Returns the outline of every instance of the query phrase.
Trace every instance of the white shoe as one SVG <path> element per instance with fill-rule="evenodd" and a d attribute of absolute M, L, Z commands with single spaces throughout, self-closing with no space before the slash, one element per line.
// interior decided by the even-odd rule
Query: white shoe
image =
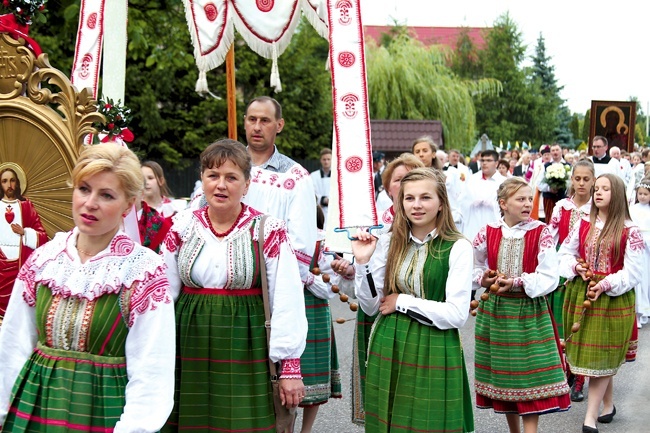
<path fill-rule="evenodd" d="M 648 322 L 648 316 L 641 316 L 639 320 L 639 323 L 642 325 L 646 325 Z"/>

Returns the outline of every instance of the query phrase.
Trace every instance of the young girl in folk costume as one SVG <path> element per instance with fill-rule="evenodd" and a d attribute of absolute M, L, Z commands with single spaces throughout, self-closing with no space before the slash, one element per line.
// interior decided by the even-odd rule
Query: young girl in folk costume
<path fill-rule="evenodd" d="M 636 287 L 636 306 L 637 318 L 639 327 L 648 323 L 648 318 L 650 315 L 650 273 L 647 265 L 650 264 L 650 177 L 643 178 L 637 188 L 636 195 L 637 203 L 630 207 L 631 220 L 638 225 L 644 240 L 645 250 L 645 256 L 643 270 L 642 280 Z"/>
<path fill-rule="evenodd" d="M 596 422 L 611 422 L 616 411 L 613 402 L 613 377 L 626 358 L 632 332 L 636 331 L 634 306 L 635 296 L 633 289 L 640 281 L 643 266 L 644 246 L 640 231 L 630 220 L 624 182 L 617 175 L 605 174 L 597 177 L 592 198 L 593 202 L 589 218 L 583 218 L 560 248 L 560 275 L 570 279 L 566 287 L 564 315 L 566 357 L 572 372 L 589 377 L 588 404 L 582 432 L 597 433 Z M 598 416 L 601 401 L 604 405 L 602 415 Z"/>
<path fill-rule="evenodd" d="M 569 393 L 559 349 L 559 342 L 545 296 L 557 287 L 557 254 L 550 231 L 546 225 L 530 218 L 533 204 L 533 192 L 525 180 L 519 177 L 513 177 L 503 182 L 496 193 L 503 218 L 480 229 L 474 241 L 475 287 L 490 288 L 481 296 L 476 323 L 475 388 L 477 408 L 493 408 L 496 413 L 505 413 L 510 433 L 520 433 L 520 416 L 522 416 L 525 433 L 537 432 L 539 414 L 568 410 L 570 406 Z"/>
<path fill-rule="evenodd" d="M 300 359 L 305 390 L 305 396 L 300 405 L 303 409 L 301 433 L 311 433 L 320 405 L 327 403 L 330 398 L 342 398 L 342 392 L 337 354 L 329 300 L 337 295 L 328 283 L 332 270 L 330 266 L 331 256 L 323 254 L 324 231 L 323 230 L 325 219 L 322 209 L 317 204 L 317 226 L 319 230 L 319 237 L 310 268 L 315 275 L 312 283 L 306 286 L 304 290 L 305 305 L 308 323 L 308 330 L 305 349 Z"/>
<path fill-rule="evenodd" d="M 471 245 L 456 229 L 452 219 L 443 172 L 420 168 L 404 175 L 395 205 L 395 218 L 391 232 L 377 237 L 367 232 L 358 232 L 358 240 L 352 242 L 356 265 L 355 284 L 360 305 L 369 316 L 379 313 L 370 338 L 367 359 L 367 373 L 365 387 L 366 431 L 375 433 L 405 431 L 474 432 L 471 398 L 458 328 L 465 324 L 469 311 L 472 257 Z"/>
<path fill-rule="evenodd" d="M 352 421 L 357 424 L 364 424 L 365 414 L 363 402 L 363 394 L 366 368 L 365 363 L 367 351 L 367 345 L 372 325 L 375 321 L 376 315 L 369 316 L 363 310 L 358 309 L 353 344 L 352 375 Z M 412 153 L 403 153 L 388 164 L 382 174 L 383 187 L 393 204 L 382 213 L 379 222 L 383 227 L 372 232 L 377 236 L 390 231 L 395 215 L 395 205 L 398 195 L 402 178 L 413 169 L 425 167 L 422 161 Z M 354 277 L 354 268 L 347 261 L 340 259 L 332 262 L 333 269 L 345 278 Z"/>
<path fill-rule="evenodd" d="M 171 192 L 167 184 L 162 167 L 157 163 L 153 161 L 146 161 L 142 163 L 142 172 L 145 178 L 144 201 L 152 208 L 156 210 L 165 217 L 170 217 L 174 215 L 176 211 L 170 198 Z"/>
<path fill-rule="evenodd" d="M 580 222 L 584 216 L 589 214 L 591 206 L 591 198 L 592 190 L 595 180 L 595 172 L 593 164 L 590 160 L 584 159 L 577 162 L 572 170 L 570 188 L 568 192 L 569 197 L 561 200 L 555 205 L 549 224 L 549 228 L 558 249 L 567 237 L 576 224 Z M 548 297 L 560 338 L 564 339 L 565 335 L 563 325 L 563 308 L 565 289 L 565 279 L 561 277 L 558 287 Z M 584 384 L 584 376 L 580 375 L 575 376 L 571 388 L 571 400 L 578 403 L 585 398 L 582 391 Z"/>

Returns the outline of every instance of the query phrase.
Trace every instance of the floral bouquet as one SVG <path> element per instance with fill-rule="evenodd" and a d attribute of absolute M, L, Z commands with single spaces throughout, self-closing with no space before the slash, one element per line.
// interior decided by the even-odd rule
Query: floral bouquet
<path fill-rule="evenodd" d="M 545 180 L 548 186 L 553 190 L 558 191 L 567 189 L 567 184 L 570 178 L 571 167 L 569 165 L 561 163 L 553 163 L 547 167 L 545 173 Z"/>
<path fill-rule="evenodd" d="M 132 119 L 131 109 L 121 105 L 119 100 L 116 104 L 109 97 L 106 101 L 98 100 L 98 111 L 106 117 L 106 123 L 95 123 L 93 126 L 99 130 L 100 134 L 105 136 L 100 141 L 105 142 L 114 140 L 119 141 L 131 142 L 134 138 L 133 133 L 127 128 Z"/>
<path fill-rule="evenodd" d="M 2 10 L 12 13 L 19 24 L 28 26 L 32 24 L 32 19 L 41 24 L 46 22 L 45 15 L 44 16 L 46 0 L 2 0 Z"/>

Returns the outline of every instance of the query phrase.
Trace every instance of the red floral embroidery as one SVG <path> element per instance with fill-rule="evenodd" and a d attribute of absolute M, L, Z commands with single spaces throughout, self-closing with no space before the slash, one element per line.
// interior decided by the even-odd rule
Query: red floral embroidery
<path fill-rule="evenodd" d="M 553 237 L 550 232 L 549 228 L 548 227 L 544 227 L 540 235 L 539 244 L 540 250 L 545 250 L 551 248 L 555 248 L 555 245 Z"/>
<path fill-rule="evenodd" d="M 296 358 L 297 359 L 288 359 L 282 360 L 281 378 L 286 379 L 302 379 L 300 359 Z"/>
<path fill-rule="evenodd" d="M 643 252 L 645 247 L 643 238 L 638 228 L 636 227 L 631 227 L 629 230 L 628 240 L 629 244 L 631 250 L 635 252 Z"/>
<path fill-rule="evenodd" d="M 481 245 L 487 242 L 487 239 L 486 228 L 484 225 L 477 234 L 473 242 L 473 247 L 476 248 Z"/>
<path fill-rule="evenodd" d="M 131 327 L 135 320 L 136 315 L 141 315 L 150 310 L 155 310 L 158 303 L 163 303 L 167 304 L 171 302 L 169 294 L 169 287 L 165 271 L 163 267 L 156 268 L 153 274 L 147 274 L 144 281 L 134 281 L 134 289 L 130 301 L 130 313 L 128 326 Z"/>
<path fill-rule="evenodd" d="M 179 233 L 173 229 L 168 232 L 168 233 L 165 239 L 164 244 L 167 250 L 172 253 L 175 253 L 178 249 L 181 243 Z"/>

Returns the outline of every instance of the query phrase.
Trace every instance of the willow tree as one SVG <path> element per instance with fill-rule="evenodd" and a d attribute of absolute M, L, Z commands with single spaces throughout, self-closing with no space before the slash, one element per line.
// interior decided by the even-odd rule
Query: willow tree
<path fill-rule="evenodd" d="M 469 150 L 474 143 L 475 135 L 476 112 L 472 97 L 478 94 L 495 94 L 501 91 L 501 83 L 492 79 L 482 79 L 474 81 L 464 80 L 455 75 L 450 69 L 452 53 L 447 49 L 437 46 L 427 47 L 415 39 L 404 36 L 399 36 L 386 46 L 379 46 L 369 43 L 366 51 L 370 116 L 374 119 L 411 120 L 438 120 L 442 121 L 445 137 L 445 147 Z"/>

